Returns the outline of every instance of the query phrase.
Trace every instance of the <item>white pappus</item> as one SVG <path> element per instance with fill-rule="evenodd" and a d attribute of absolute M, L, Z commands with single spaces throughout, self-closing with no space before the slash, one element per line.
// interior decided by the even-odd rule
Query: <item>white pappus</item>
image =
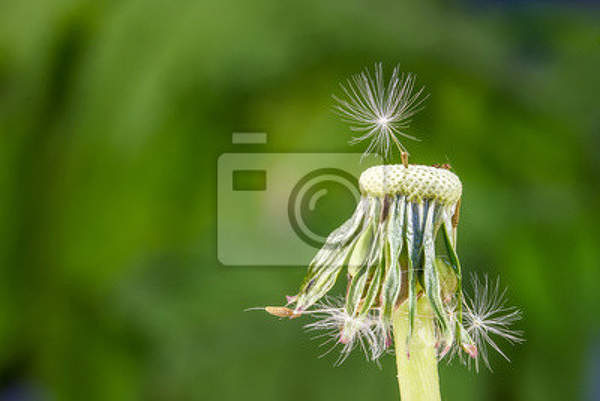
<path fill-rule="evenodd" d="M 384 78 L 382 64 L 376 63 L 372 73 L 367 69 L 347 80 L 346 84 L 340 84 L 344 96 L 340 97 L 333 95 L 336 102 L 334 109 L 345 121 L 351 124 L 350 129 L 358 133 L 350 142 L 352 144 L 371 139 L 365 154 L 377 153 L 385 159 L 389 156 L 392 142 L 396 145 L 401 152 L 406 152 L 406 149 L 398 138 L 400 136 L 416 140 L 418 139 L 404 132 L 410 125 L 412 116 L 420 110 L 423 103 L 427 98 L 422 87 L 413 93 L 415 84 L 415 76 L 411 74 L 400 73 L 398 65 L 393 69 L 390 80 L 386 83 Z"/>

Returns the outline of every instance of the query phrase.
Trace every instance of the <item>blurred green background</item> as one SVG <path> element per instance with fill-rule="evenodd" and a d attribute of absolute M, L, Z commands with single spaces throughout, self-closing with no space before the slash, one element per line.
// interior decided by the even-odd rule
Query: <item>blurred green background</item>
<path fill-rule="evenodd" d="M 451 163 L 465 187 L 458 247 L 466 270 L 499 275 L 508 286 L 511 302 L 523 308 L 527 343 L 505 349 L 513 363 L 492 357 L 493 372 L 472 373 L 458 364 L 440 366 L 444 400 L 600 400 L 600 269 L 599 226 L 600 114 L 600 8 L 592 3 L 315 1 L 2 1 L 0 9 L 0 400 L 398 400 L 393 357 L 384 358 L 381 370 L 356 354 L 340 367 L 332 367 L 335 356 L 316 358 L 322 352 L 302 329 L 302 320 L 281 321 L 257 312 L 242 312 L 249 306 L 278 304 L 299 285 L 305 269 L 289 267 L 223 267 L 216 258 L 216 160 L 224 152 L 346 152 L 349 129 L 331 113 L 332 97 L 340 81 L 377 61 L 413 72 L 432 95 L 410 130 L 423 141 L 409 143 L 412 163 Z M 269 144 L 255 147 L 231 145 L 231 132 L 268 132 Z"/>

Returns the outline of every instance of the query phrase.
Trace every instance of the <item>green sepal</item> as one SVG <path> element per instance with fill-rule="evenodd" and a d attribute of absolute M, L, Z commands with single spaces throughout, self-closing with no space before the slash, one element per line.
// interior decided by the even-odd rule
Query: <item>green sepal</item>
<path fill-rule="evenodd" d="M 409 203 L 406 208 L 406 238 L 407 258 L 408 266 L 407 270 L 408 290 L 408 326 L 407 343 L 409 340 L 413 331 L 416 311 L 417 299 L 417 279 L 414 267 L 414 257 L 416 253 L 414 248 L 416 247 L 415 241 L 414 216 L 414 210 Z"/>
<path fill-rule="evenodd" d="M 304 284 L 299 292 L 296 304 L 296 309 L 301 310 L 305 310 L 316 302 L 326 294 L 334 285 L 342 269 L 346 263 L 350 253 L 351 247 L 347 247 L 344 251 L 341 252 L 331 265 L 317 272 L 312 279 Z"/>
<path fill-rule="evenodd" d="M 460 346 L 463 340 L 465 330 L 462 327 L 462 314 L 463 302 L 461 265 L 456 250 L 456 245 L 454 241 L 452 222 L 450 217 L 445 217 L 443 224 L 443 235 L 447 250 L 450 259 L 451 265 L 455 272 L 457 280 L 456 289 L 457 306 L 456 307 L 456 326 L 455 328 L 456 332 L 455 336 L 458 344 Z"/>
<path fill-rule="evenodd" d="M 456 294 L 457 288 L 458 280 L 457 276 L 453 267 L 440 257 L 436 257 L 434 262 L 438 275 L 440 283 L 441 288 L 442 296 L 444 303 L 448 303 L 452 297 Z"/>
<path fill-rule="evenodd" d="M 434 313 L 438 320 L 438 323 L 442 332 L 448 331 L 448 323 L 446 313 L 443 306 L 443 301 L 441 295 L 441 288 L 439 278 L 434 264 L 435 260 L 435 246 L 433 234 L 433 222 L 435 203 L 430 203 L 428 208 L 424 233 L 423 241 L 424 261 L 423 265 L 424 269 L 424 281 L 426 293 Z"/>
<path fill-rule="evenodd" d="M 303 285 L 309 282 L 319 270 L 331 264 L 339 255 L 339 253 L 345 251 L 349 247 L 356 242 L 356 238 L 364 231 L 364 227 L 361 231 L 361 226 L 368 225 L 371 220 L 369 215 L 377 208 L 373 202 L 369 199 L 362 199 L 352 217 L 334 231 L 327 237 L 326 242 L 311 261 L 308 267 L 308 271 L 303 283 Z"/>
<path fill-rule="evenodd" d="M 381 251 L 379 253 L 374 271 L 370 279 L 369 285 L 364 298 L 362 301 L 358 315 L 362 315 L 366 314 L 373 305 L 379 293 L 385 264 L 385 260 L 382 249 L 384 241 L 383 236 L 384 235 L 380 235 L 378 247 Z M 383 231 L 380 227 L 380 234 Z"/>
<path fill-rule="evenodd" d="M 348 264 L 348 272 L 352 277 L 365 265 L 368 254 L 371 248 L 374 228 L 374 223 L 369 223 L 366 229 L 360 234 L 349 259 Z"/>
<path fill-rule="evenodd" d="M 385 320 L 391 320 L 393 311 L 397 300 L 402 290 L 402 271 L 399 259 L 403 245 L 404 218 L 405 204 L 404 197 L 397 197 L 390 212 L 390 217 L 388 222 L 386 243 L 384 249 L 384 256 L 386 261 L 385 270 L 385 276 L 381 290 L 381 314 Z"/>
<path fill-rule="evenodd" d="M 363 294 L 369 277 L 374 269 L 374 264 L 369 264 L 358 272 L 356 274 L 351 280 L 346 297 L 346 310 L 350 315 L 354 315 L 358 309 Z"/>

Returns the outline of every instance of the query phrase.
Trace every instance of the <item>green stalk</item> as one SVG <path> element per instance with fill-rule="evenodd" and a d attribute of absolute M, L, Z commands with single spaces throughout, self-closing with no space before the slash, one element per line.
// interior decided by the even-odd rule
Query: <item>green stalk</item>
<path fill-rule="evenodd" d="M 437 362 L 435 346 L 434 319 L 432 310 L 427 299 L 421 298 L 417 303 L 417 312 L 415 316 L 412 334 L 409 339 L 409 322 L 406 302 L 395 311 L 393 317 L 393 331 L 394 335 L 399 387 L 402 401 L 441 401 L 439 385 Z"/>

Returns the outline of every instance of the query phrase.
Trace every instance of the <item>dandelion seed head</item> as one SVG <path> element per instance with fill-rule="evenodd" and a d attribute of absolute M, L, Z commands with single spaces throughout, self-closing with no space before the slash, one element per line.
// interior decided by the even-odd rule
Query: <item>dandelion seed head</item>
<path fill-rule="evenodd" d="M 422 107 L 423 102 L 426 98 L 423 87 L 414 92 L 415 80 L 414 75 L 400 73 L 398 67 L 394 68 L 388 82 L 385 82 L 382 63 L 376 63 L 372 72 L 366 69 L 362 72 L 351 77 L 346 83 L 340 85 L 343 93 L 343 97 L 333 96 L 336 103 L 334 110 L 342 117 L 344 121 L 350 123 L 350 129 L 358 134 L 349 142 L 353 144 L 367 140 L 370 141 L 364 154 L 377 153 L 386 160 L 389 156 L 393 145 L 401 151 L 407 151 L 398 136 L 418 140 L 404 131 L 409 127 L 412 118 Z"/>

